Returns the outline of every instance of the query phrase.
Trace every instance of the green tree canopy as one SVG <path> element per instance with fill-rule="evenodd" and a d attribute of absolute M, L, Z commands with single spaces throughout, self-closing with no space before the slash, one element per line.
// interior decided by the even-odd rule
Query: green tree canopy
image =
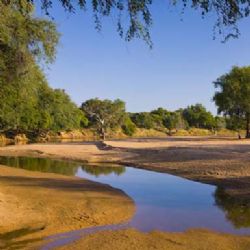
<path fill-rule="evenodd" d="M 20 76 L 30 71 L 29 65 L 34 63 L 34 62 L 41 59 L 47 63 L 52 62 L 55 57 L 56 47 L 59 36 L 54 23 L 47 20 L 36 18 L 33 15 L 33 7 L 25 1 L 19 1 L 12 0 L 8 1 L 0 1 L 0 76 L 2 81 L 8 82 L 20 81 Z M 16 10 L 22 5 L 22 12 Z"/>
<path fill-rule="evenodd" d="M 129 116 L 130 115 L 126 115 L 122 125 L 122 129 L 123 131 L 126 135 L 131 136 L 136 132 L 136 126 L 133 122 Z"/>
<path fill-rule="evenodd" d="M 34 64 L 30 69 L 27 74 L 23 75 L 15 84 L 3 82 L 1 83 L 0 94 L 0 130 L 4 131 L 9 130 L 25 131 L 30 130 L 52 130 L 57 131 L 62 130 L 77 129 L 87 125 L 87 120 L 82 111 L 71 101 L 69 96 L 62 90 L 57 89 L 53 90 L 48 84 L 43 74 L 37 65 Z"/>
<path fill-rule="evenodd" d="M 142 128 L 150 129 L 155 127 L 155 122 L 154 118 L 151 113 L 147 112 L 142 112 L 140 113 L 134 113 L 130 114 L 131 119 L 133 122 L 137 127 Z"/>
<path fill-rule="evenodd" d="M 44 75 L 41 69 L 38 65 L 39 62 L 51 63 L 54 59 L 59 36 L 55 24 L 51 21 L 35 18 L 33 14 L 33 5 L 23 0 L 11 0 L 7 1 L 0 1 L 0 131 L 10 131 L 25 132 L 29 130 L 35 131 L 38 130 L 61 130 L 76 129 L 87 125 L 87 120 L 82 111 L 72 102 L 67 94 L 62 90 L 50 88 Z"/>
<path fill-rule="evenodd" d="M 92 11 L 97 30 L 101 28 L 101 21 L 102 17 L 112 16 L 116 18 L 117 31 L 121 37 L 125 37 L 126 40 L 129 41 L 134 38 L 142 38 L 151 46 L 152 44 L 150 34 L 150 28 L 152 24 L 151 6 L 158 1 L 154 0 L 93 0 L 89 1 L 83 0 L 79 0 L 75 1 L 71 0 L 60 0 L 56 1 L 46 0 L 40 0 L 40 4 L 47 14 L 49 14 L 51 8 L 55 2 L 59 2 L 62 5 L 64 9 L 70 12 L 74 12 L 76 8 Z M 237 25 L 238 21 L 249 16 L 250 10 L 250 0 L 194 0 L 171 0 L 166 3 L 166 7 L 179 5 L 183 13 L 187 7 L 200 12 L 202 17 L 204 17 L 209 14 L 212 14 L 215 18 L 214 30 L 221 34 L 225 34 L 225 38 L 236 37 L 240 34 Z M 31 0 L 20 0 L 15 2 L 19 4 L 17 5 L 20 10 L 25 13 L 26 4 L 32 4 L 37 1 Z M 6 5 L 14 1 L 8 0 L 1 0 L 2 3 Z"/>
<path fill-rule="evenodd" d="M 246 133 L 246 137 L 250 139 L 250 67 L 233 67 L 230 72 L 218 78 L 214 83 L 216 89 L 218 89 L 215 94 L 213 99 L 218 107 L 218 113 L 222 113 L 230 118 L 234 127 L 238 127 L 238 129 L 242 127 L 242 120 L 245 124 Z"/>
<path fill-rule="evenodd" d="M 89 120 L 91 125 L 96 127 L 98 130 L 103 140 L 105 140 L 106 133 L 108 129 L 116 128 L 117 127 L 122 125 L 125 117 L 126 116 L 125 107 L 125 103 L 119 99 L 113 100 L 115 101 L 107 100 L 101 100 L 97 98 L 93 99 L 92 99 L 85 101 L 87 102 L 82 103 L 81 108 L 82 110 L 86 115 Z"/>
<path fill-rule="evenodd" d="M 169 114 L 165 117 L 164 122 L 164 126 L 168 129 L 170 134 L 173 129 L 179 130 L 177 129 L 186 129 L 187 127 L 187 122 L 185 121 L 183 117 L 182 112 L 176 111 L 174 112 L 169 112 Z"/>
<path fill-rule="evenodd" d="M 215 120 L 211 112 L 207 111 L 205 107 L 201 104 L 195 104 L 197 105 L 192 105 L 183 110 L 183 116 L 184 118 L 188 123 L 190 127 L 202 128 L 211 129 L 215 127 Z"/>

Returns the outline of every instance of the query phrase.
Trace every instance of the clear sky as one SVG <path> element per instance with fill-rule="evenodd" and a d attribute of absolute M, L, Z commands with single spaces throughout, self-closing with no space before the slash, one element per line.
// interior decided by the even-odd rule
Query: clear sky
<path fill-rule="evenodd" d="M 149 111 L 158 107 L 162 107 L 173 110 L 195 103 L 203 103 L 211 112 L 216 113 L 216 108 L 211 100 L 214 92 L 213 82 L 217 77 L 226 72 L 234 65 L 250 65 L 250 34 L 249 30 L 250 20 L 246 19 L 239 24 L 241 35 L 239 39 L 229 41 L 225 44 L 221 43 L 222 37 L 217 36 L 217 40 L 213 40 L 213 28 L 214 20 L 211 16 L 203 20 L 198 12 L 188 10 L 182 17 L 179 9 L 169 8 L 165 1 L 159 1 L 152 7 L 154 22 L 151 32 L 154 46 L 151 51 L 144 42 L 138 40 L 128 43 L 122 40 L 116 32 L 115 20 L 109 19 L 104 19 L 102 32 L 98 33 L 94 28 L 94 23 L 91 14 L 79 11 L 75 14 L 67 14 L 60 8 L 55 6 L 51 13 L 55 19 L 59 30 L 62 35 L 58 49 L 56 62 L 46 71 L 49 82 L 52 87 L 65 89 L 77 104 L 94 97 L 114 99 L 119 98 L 126 102 L 128 111 L 134 112 Z"/>

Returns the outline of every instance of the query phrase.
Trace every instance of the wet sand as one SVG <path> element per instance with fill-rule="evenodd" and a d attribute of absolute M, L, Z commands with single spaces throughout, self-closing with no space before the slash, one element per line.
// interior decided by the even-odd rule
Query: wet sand
<path fill-rule="evenodd" d="M 218 234 L 204 230 L 190 230 L 184 233 L 166 233 L 160 232 L 142 233 L 132 229 L 127 230 L 111 231 L 105 231 L 90 235 L 68 246 L 57 248 L 59 250 L 99 250 L 112 250 L 110 249 L 119 250 L 156 250 L 154 249 L 163 250 L 250 250 L 250 237 L 242 237 L 224 234 Z"/>

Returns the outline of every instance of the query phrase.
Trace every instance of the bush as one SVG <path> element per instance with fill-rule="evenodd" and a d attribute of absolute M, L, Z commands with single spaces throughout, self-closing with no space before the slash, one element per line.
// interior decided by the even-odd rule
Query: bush
<path fill-rule="evenodd" d="M 123 125 L 122 126 L 123 133 L 129 136 L 132 136 L 136 131 L 136 126 L 129 117 L 126 117 Z"/>

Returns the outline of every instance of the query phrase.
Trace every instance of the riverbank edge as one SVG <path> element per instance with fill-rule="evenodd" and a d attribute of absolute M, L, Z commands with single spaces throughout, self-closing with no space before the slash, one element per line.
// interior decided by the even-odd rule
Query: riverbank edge
<path fill-rule="evenodd" d="M 100 158 L 92 158 L 91 154 L 87 157 L 83 156 L 79 157 L 73 154 L 69 156 L 65 155 L 60 155 L 52 153 L 46 153 L 41 150 L 35 150 L 29 149 L 22 151 L 17 150 L 13 152 L 14 151 L 8 151 L 9 147 L 5 147 L 0 150 L 0 156 L 24 156 L 31 157 L 48 158 L 56 160 L 63 160 L 95 165 L 102 164 L 115 164 L 123 166 L 127 166 L 156 172 L 169 174 L 193 181 L 205 184 L 212 185 L 219 187 L 224 189 L 225 193 L 241 202 L 246 203 L 250 206 L 250 197 L 245 198 L 241 196 L 238 192 L 233 193 L 231 192 L 227 192 L 228 188 L 237 190 L 237 186 L 232 188 L 230 181 L 212 175 L 206 176 L 202 175 L 198 175 L 193 176 L 192 173 L 188 173 L 188 172 L 184 174 L 177 169 L 164 168 L 160 166 L 156 166 L 149 163 L 141 163 L 135 162 L 133 156 L 137 155 L 138 157 L 138 152 L 132 152 L 125 148 L 115 147 L 109 144 L 109 141 L 93 141 L 95 142 L 90 142 L 98 148 L 98 150 L 102 151 L 103 153 L 102 155 L 98 156 Z M 105 153 L 114 152 L 117 154 L 114 158 L 108 156 L 110 155 Z M 34 143 L 29 145 L 41 145 L 46 146 L 47 144 Z M 127 157 L 126 154 L 132 156 L 133 157 Z M 16 147 L 14 145 L 10 147 Z M 181 159 L 179 162 L 182 163 Z M 126 160 L 129 158 L 131 160 Z M 71 146 L 74 147 L 74 145 Z"/>
<path fill-rule="evenodd" d="M 161 169 L 157 169 L 153 166 L 143 164 L 139 164 L 132 161 L 127 160 L 123 160 L 110 157 L 108 161 L 106 157 L 99 156 L 101 157 L 97 159 L 82 159 L 85 157 L 75 157 L 71 153 L 70 157 L 66 156 L 62 156 L 54 154 L 50 154 L 46 153 L 41 150 L 30 150 L 32 149 L 22 151 L 17 149 L 23 148 L 21 147 L 14 147 L 14 150 L 10 150 L 6 147 L 3 154 L 3 149 L 0 155 L 19 156 L 25 156 L 45 158 L 47 157 L 51 159 L 73 161 L 81 163 L 86 163 L 94 165 L 103 164 L 101 163 L 108 164 L 114 164 L 125 165 L 133 167 L 140 168 L 151 171 L 155 171 L 159 172 L 172 174 L 177 176 L 207 184 L 217 185 L 218 186 L 222 186 L 221 180 L 198 180 L 193 178 L 189 178 L 182 176 L 178 174 L 174 174 L 172 171 L 168 171 Z M 110 146 L 108 142 L 99 142 L 97 148 L 104 152 L 104 156 L 110 152 L 117 153 L 118 155 L 123 154 L 127 151 L 117 147 Z M 109 232 L 113 238 L 116 234 L 116 233 Z M 212 234 L 216 235 L 220 235 L 220 233 L 212 232 Z M 84 246 L 80 242 L 80 249 L 84 249 L 81 247 Z M 78 245 L 72 245 L 73 249 L 78 249 L 74 247 Z M 232 237 L 241 237 L 243 236 L 238 236 L 232 235 Z M 137 232 L 142 235 L 146 235 L 143 233 Z M 73 145 L 70 146 L 74 147 Z M 13 146 L 9 147 L 12 148 Z M 133 236 L 132 237 L 133 240 Z"/>
<path fill-rule="evenodd" d="M 97 226 L 114 225 L 128 222 L 133 216 L 135 212 L 135 204 L 132 198 L 127 195 L 124 191 L 106 184 L 104 184 L 77 177 L 67 176 L 51 173 L 43 173 L 10 167 L 5 165 L 0 165 L 1 170 L 0 177 L 0 201 L 1 207 L 0 248 L 6 249 L 15 247 L 20 248 L 20 246 L 24 247 L 28 249 L 40 246 L 45 241 L 51 241 L 46 237 L 56 234 Z M 51 218 L 59 218 L 60 222 L 47 219 L 48 211 L 53 212 L 57 215 Z M 55 200 L 49 198 L 49 204 L 46 197 L 54 195 L 48 190 L 53 190 L 57 193 L 54 196 Z M 86 200 L 79 205 L 74 203 L 81 198 Z M 82 196 L 82 190 L 88 193 L 87 196 Z M 70 192 L 75 197 L 71 200 L 69 196 Z M 68 208 L 65 204 L 75 204 Z M 45 192 L 41 192 L 41 189 L 49 189 Z M 4 218 L 9 217 L 4 225 Z M 48 185 L 41 186 L 44 181 Z M 62 202 L 61 206 L 59 197 L 61 197 Z M 67 182 L 65 186 L 61 183 Z M 80 206 L 86 203 L 87 206 Z M 62 217 L 59 212 L 63 212 Z M 24 195 L 25 191 L 29 194 Z M 38 201 L 33 200 L 37 197 Z M 57 207 L 58 211 L 53 210 Z M 16 181 L 19 177 L 21 180 Z M 28 186 L 32 186 L 31 190 Z M 38 218 L 35 217 L 39 214 Z M 41 208 L 40 204 L 43 204 Z"/>

